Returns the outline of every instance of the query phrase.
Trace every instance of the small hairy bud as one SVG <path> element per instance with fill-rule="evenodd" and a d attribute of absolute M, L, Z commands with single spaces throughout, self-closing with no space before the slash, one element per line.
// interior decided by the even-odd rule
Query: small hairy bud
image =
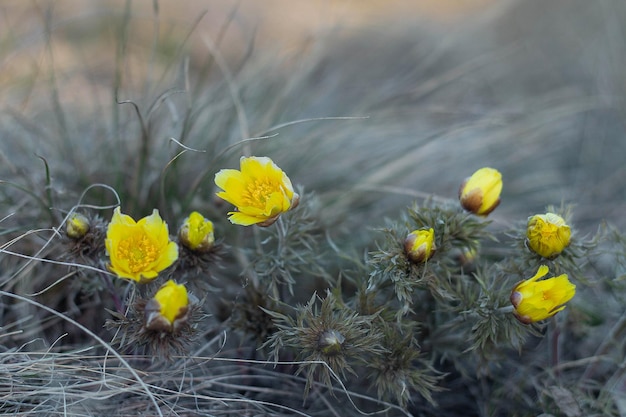
<path fill-rule="evenodd" d="M 179 231 L 179 239 L 181 244 L 189 249 L 199 252 L 209 252 L 213 247 L 215 242 L 213 222 L 205 218 L 199 213 L 194 210 L 185 220 Z"/>
<path fill-rule="evenodd" d="M 492 212 L 500 204 L 500 196 L 502 188 L 502 177 L 500 172 L 492 168 L 485 167 L 478 170 L 463 182 L 459 190 L 459 199 L 462 207 L 468 211 L 478 215 L 485 216 Z"/>
<path fill-rule="evenodd" d="M 408 234 L 404 242 L 405 252 L 410 260 L 415 263 L 421 263 L 426 261 L 433 255 L 436 250 L 436 246 L 434 240 L 434 232 L 433 228 L 425 230 L 416 230 Z"/>
<path fill-rule="evenodd" d="M 73 213 L 68 217 L 66 224 L 66 232 L 67 236 L 75 240 L 80 239 L 86 235 L 90 231 L 90 226 L 89 221 L 87 217 L 79 213 Z"/>
<path fill-rule="evenodd" d="M 341 333 L 335 330 L 328 330 L 320 334 L 319 344 L 319 348 L 323 354 L 330 356 L 340 353 L 342 346 L 346 339 Z"/>

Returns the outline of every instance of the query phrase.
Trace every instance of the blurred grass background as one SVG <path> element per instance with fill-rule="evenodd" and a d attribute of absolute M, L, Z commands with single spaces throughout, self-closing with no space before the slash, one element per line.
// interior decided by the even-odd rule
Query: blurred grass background
<path fill-rule="evenodd" d="M 405 206 L 413 197 L 390 196 L 391 187 L 400 192 L 418 191 L 454 198 L 459 180 L 482 165 L 494 165 L 503 172 L 506 186 L 498 216 L 523 219 L 548 204 L 577 203 L 577 221 L 590 230 L 604 217 L 623 226 L 625 168 L 622 112 L 624 47 L 621 29 L 625 9 L 621 2 L 604 0 L 596 3 L 557 0 L 549 2 L 429 1 L 408 2 L 286 1 L 134 2 L 112 1 L 4 2 L 0 7 L 3 30 L 0 42 L 4 178 L 37 163 L 32 151 L 47 159 L 57 180 L 112 183 L 113 174 L 92 160 L 107 154 L 111 141 L 130 147 L 138 134 L 138 122 L 130 106 L 118 105 L 114 100 L 134 100 L 159 136 L 154 146 L 166 148 L 168 135 L 180 139 L 181 130 L 190 135 L 190 145 L 202 143 L 202 130 L 212 130 L 220 117 L 236 117 L 230 94 L 221 90 L 219 106 L 213 99 L 219 88 L 227 88 L 222 68 L 212 64 L 216 51 L 229 69 L 247 120 L 244 127 L 221 122 L 227 142 L 264 132 L 270 127 L 304 118 L 339 116 L 368 117 L 362 120 L 305 123 L 281 130 L 279 137 L 253 147 L 254 152 L 271 152 L 302 185 L 327 193 L 354 194 L 357 201 L 380 209 L 368 214 L 383 215 L 388 208 Z M 331 190 L 339 177 L 343 178 L 338 190 Z M 121 167 L 124 159 L 109 155 Z M 180 121 L 193 112 L 193 120 Z M 53 157 L 61 149 L 63 158 Z"/>

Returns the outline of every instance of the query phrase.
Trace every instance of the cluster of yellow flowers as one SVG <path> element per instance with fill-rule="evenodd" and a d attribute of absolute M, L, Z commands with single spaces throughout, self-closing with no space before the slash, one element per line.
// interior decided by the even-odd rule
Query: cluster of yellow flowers
<path fill-rule="evenodd" d="M 215 176 L 215 183 L 221 190 L 216 195 L 235 206 L 236 210 L 227 213 L 232 224 L 247 225 L 270 226 L 282 214 L 296 207 L 300 197 L 294 190 L 289 177 L 268 157 L 241 157 L 240 170 L 222 169 Z M 108 226 L 105 245 L 110 261 L 108 268 L 119 277 L 141 282 L 150 281 L 176 261 L 179 255 L 178 244 L 170 239 L 167 225 L 155 209 L 152 214 L 137 221 L 122 213 L 118 206 Z M 567 275 L 541 280 L 548 272 L 547 266 L 541 266 L 535 276 L 516 285 L 510 297 L 515 316 L 524 323 L 536 322 L 552 316 L 562 310 L 575 293 L 575 286 L 569 282 Z M 502 175 L 495 169 L 486 167 L 478 170 L 463 182 L 459 191 L 460 204 L 465 210 L 480 216 L 487 216 L 499 205 L 502 188 Z M 527 228 L 527 247 L 541 257 L 550 259 L 559 255 L 570 244 L 570 229 L 563 218 L 553 213 L 530 216 Z M 148 322 L 159 323 L 158 328 L 169 327 L 187 310 L 189 300 L 185 286 L 170 280 L 158 290 L 151 302 Z M 210 250 L 215 241 L 213 223 L 197 212 L 193 212 L 185 220 L 178 233 L 179 242 L 192 251 L 203 252 Z M 412 263 L 424 263 L 436 253 L 435 232 L 430 228 L 410 232 L 404 241 L 404 250 Z M 68 222 L 68 233 L 84 234 L 86 221 L 79 217 L 72 217 Z"/>
<path fill-rule="evenodd" d="M 570 282 L 566 274 L 538 281 L 548 273 L 548 267 L 542 265 L 535 276 L 516 285 L 510 296 L 515 315 L 521 322 L 526 324 L 543 320 L 552 316 L 565 308 L 565 304 L 575 295 L 575 285 Z M 552 259 L 559 255 L 570 243 L 571 231 L 563 218 L 553 212 L 532 216 L 528 219 L 526 244 L 529 249 L 543 258 Z M 492 168 L 486 167 L 478 170 L 461 184 L 459 191 L 460 204 L 465 210 L 480 216 L 487 216 L 499 205 L 502 188 L 502 177 L 500 172 Z M 423 263 L 432 257 L 436 249 L 434 232 L 431 228 L 411 231 L 404 240 L 404 249 L 409 260 L 415 263 Z"/>
<path fill-rule="evenodd" d="M 215 183 L 223 190 L 216 194 L 237 207 L 237 211 L 229 212 L 229 219 L 233 224 L 268 226 L 275 222 L 281 214 L 296 207 L 300 197 L 294 192 L 290 179 L 269 157 L 241 157 L 240 170 L 226 169 L 219 171 L 215 177 Z M 160 216 L 158 210 L 138 221 L 125 214 L 117 206 L 107 229 L 105 244 L 109 260 L 108 269 L 119 277 L 142 283 L 153 280 L 161 272 L 173 265 L 179 256 L 179 245 L 170 239 L 167 223 Z M 146 328 L 171 331 L 188 310 L 189 297 L 185 286 L 169 279 L 156 293 L 146 306 Z M 213 223 L 197 212 L 192 212 L 184 221 L 178 233 L 179 242 L 189 250 L 200 253 L 209 251 L 215 243 Z M 76 238 L 87 233 L 89 222 L 83 217 L 76 215 L 69 218 L 67 225 L 68 236 Z"/>
<path fill-rule="evenodd" d="M 549 271 L 548 266 L 542 265 L 533 277 L 519 283 L 513 288 L 510 299 L 514 309 L 515 316 L 523 323 L 528 324 L 546 319 L 565 309 L 565 304 L 575 296 L 575 285 L 570 282 L 566 274 L 562 274 L 557 277 L 541 280 Z M 528 248 L 543 258 L 552 259 L 559 255 L 570 244 L 571 230 L 563 218 L 553 212 L 532 216 L 528 219 L 526 244 Z M 487 215 L 497 207 L 500 201 L 500 193 L 502 189 L 502 180 L 501 175 L 497 170 L 490 168 L 482 168 L 477 171 L 461 185 L 459 196 L 462 206 L 467 210 L 479 215 Z"/>

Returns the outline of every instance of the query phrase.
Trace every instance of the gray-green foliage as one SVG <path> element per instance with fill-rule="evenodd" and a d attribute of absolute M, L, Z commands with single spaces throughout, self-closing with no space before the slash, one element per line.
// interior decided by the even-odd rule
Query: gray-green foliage
<path fill-rule="evenodd" d="M 163 3 L 127 3 L 123 8 L 103 3 L 91 14 L 45 3 L 1 9 L 0 50 L 0 326 L 0 414 L 130 415 L 139 412 L 185 415 L 297 415 L 534 416 L 621 415 L 618 406 L 623 399 L 625 239 L 623 169 L 624 42 L 618 30 L 626 12 L 621 1 L 524 1 L 514 1 L 475 22 L 469 18 L 457 29 L 408 22 L 321 35 L 292 56 L 255 44 L 253 35 L 240 55 L 229 41 L 240 26 L 237 11 L 209 30 L 202 23 L 210 14 L 179 21 L 162 14 Z M 209 257 L 189 254 L 151 285 L 139 288 L 106 274 L 103 235 L 112 207 L 118 203 L 136 219 L 158 208 L 174 233 L 192 209 L 214 220 L 219 246 Z M 267 229 L 243 228 L 227 222 L 228 205 L 216 198 L 212 177 L 220 168 L 234 168 L 241 154 L 269 155 L 304 191 L 301 205 Z M 185 344 L 142 338 L 142 315 L 135 307 L 169 277 L 186 282 L 195 295 L 195 312 Z M 545 323 L 522 326 L 511 313 L 509 294 L 517 282 L 531 277 L 544 262 L 554 275 L 566 272 L 577 286 L 577 295 L 564 311 Z M 485 220 L 459 210 L 455 197 L 459 183 L 476 168 L 488 165 L 501 169 L 505 182 L 501 206 Z M 524 246 L 526 217 L 549 210 L 562 213 L 574 230 L 571 245 L 556 259 L 543 260 Z M 410 230 L 433 227 L 438 251 L 423 265 L 408 261 L 402 243 Z M 88 215 L 94 228 L 86 238 L 77 242 L 63 236 L 63 218 L 74 209 Z M 570 217 L 562 201 L 573 203 Z"/>

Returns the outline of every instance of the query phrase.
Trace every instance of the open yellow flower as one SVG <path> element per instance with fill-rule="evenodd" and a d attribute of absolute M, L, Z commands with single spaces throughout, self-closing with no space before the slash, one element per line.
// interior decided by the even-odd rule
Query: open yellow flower
<path fill-rule="evenodd" d="M 120 277 L 134 280 L 139 282 L 154 279 L 160 272 L 173 264 L 178 257 L 178 245 L 170 240 L 167 225 L 161 218 L 156 208 L 151 215 L 143 218 L 137 222 L 131 217 L 121 213 L 120 208 L 116 207 L 112 219 L 108 226 L 105 244 L 110 260 L 109 269 Z"/>
<path fill-rule="evenodd" d="M 492 212 L 500 204 L 500 196 L 502 189 L 502 177 L 500 172 L 492 168 L 485 167 L 478 170 L 463 182 L 459 190 L 459 197 L 462 207 L 466 210 L 478 215 L 485 216 Z"/>
<path fill-rule="evenodd" d="M 189 307 L 189 298 L 186 287 L 182 284 L 178 284 L 172 280 L 168 280 L 157 292 L 153 298 L 146 304 L 145 312 L 146 328 L 153 330 L 164 331 L 169 331 L 176 330 L 176 324 L 186 320 Z"/>
<path fill-rule="evenodd" d="M 527 324 L 543 320 L 550 317 L 563 310 L 567 302 L 572 299 L 575 294 L 575 285 L 570 282 L 566 274 L 539 281 L 538 280 L 546 275 L 550 270 L 547 266 L 541 265 L 534 277 L 519 283 L 515 286 L 511 293 L 510 300 L 513 305 L 516 318 L 522 323 Z"/>
<path fill-rule="evenodd" d="M 194 211 L 185 219 L 179 231 L 179 238 L 181 243 L 186 247 L 192 250 L 200 252 L 208 252 L 213 246 L 215 241 L 214 234 L 214 227 L 212 222 L 204 217 L 198 212 Z"/>
<path fill-rule="evenodd" d="M 290 180 L 284 172 L 268 157 L 242 157 L 240 161 L 240 170 L 228 169 L 221 169 L 215 176 L 215 184 L 223 190 L 216 195 L 237 207 L 237 211 L 228 212 L 231 223 L 246 226 L 256 224 L 260 226 L 268 226 L 277 220 L 281 214 L 297 206 L 300 197 L 294 191 Z"/>
<path fill-rule="evenodd" d="M 410 260 L 416 263 L 426 262 L 434 253 L 436 249 L 434 241 L 434 230 L 431 228 L 426 230 L 416 230 L 408 234 L 404 242 L 405 252 Z"/>
<path fill-rule="evenodd" d="M 538 215 L 532 216 L 528 219 L 527 230 L 527 244 L 530 249 L 544 258 L 553 258 L 560 254 L 570 243 L 571 233 L 570 227 L 566 224 L 564 219 L 555 213 L 547 213 L 544 215 Z"/>

